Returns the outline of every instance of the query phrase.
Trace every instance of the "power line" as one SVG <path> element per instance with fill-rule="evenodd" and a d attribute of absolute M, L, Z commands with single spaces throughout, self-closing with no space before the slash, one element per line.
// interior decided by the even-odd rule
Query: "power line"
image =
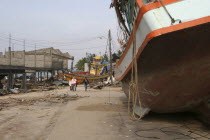
<path fill-rule="evenodd" d="M 98 46 L 96 47 L 90 47 L 75 49 L 66 49 L 58 48 L 61 50 L 78 50 L 91 49 L 100 48 L 105 46 Z M 26 43 L 25 43 L 25 47 L 23 48 L 28 47 L 34 49 L 34 44 L 29 45 Z M 24 44 L 16 43 L 12 42 L 12 44 L 20 46 L 23 46 Z M 51 48 L 49 46 L 45 46 L 45 48 Z M 3 40 L 4 42 L 8 42 L 8 40 Z M 45 49 L 42 47 L 37 47 L 35 48 L 40 48 Z M 2 41 L 1 37 L 0 40 L 1 41 Z M 35 45 L 38 46 L 40 45 Z M 56 46 L 55 48 L 57 48 Z"/>
<path fill-rule="evenodd" d="M 99 50 L 100 52 L 105 49 L 105 52 L 107 52 L 108 43 L 108 39 L 106 42 L 106 45 L 100 45 L 100 46 L 96 44 L 92 45 L 97 47 L 75 47 L 75 45 L 78 45 L 84 43 L 90 42 L 94 40 L 97 41 L 98 39 L 98 41 L 102 40 L 99 38 L 102 36 L 98 36 L 90 38 L 73 41 L 65 41 L 67 42 L 61 41 L 55 41 L 39 40 L 31 40 L 27 39 L 19 38 L 13 36 L 9 37 L 9 35 L 4 34 L 0 33 L 0 42 L 3 42 L 8 43 L 9 39 L 11 39 L 11 43 L 14 45 L 20 46 L 15 48 L 17 49 L 15 50 L 24 50 L 29 48 L 29 50 L 34 50 L 34 47 L 36 43 L 36 49 L 43 49 L 53 47 L 53 48 L 58 49 L 65 51 L 74 51 L 89 50 L 93 51 L 93 49 L 98 52 Z M 69 48 L 61 48 L 63 47 L 67 47 Z M 74 47 L 69 47 L 71 46 L 73 46 L 74 44 Z M 23 47 L 20 47 L 21 45 Z"/>
<path fill-rule="evenodd" d="M 34 40 L 19 38 L 14 38 L 13 36 L 13 40 L 21 42 L 24 40 L 26 40 L 28 42 L 33 42 L 34 45 L 34 43 L 39 44 L 37 43 L 46 44 L 50 44 L 48 43 L 56 44 L 60 46 L 65 45 L 65 46 L 68 45 L 80 44 L 95 40 L 99 40 L 100 36 L 94 36 L 96 37 L 86 38 L 88 39 L 83 39 L 75 41 L 57 41 L 41 40 Z M 8 35 L 2 34 L 4 36 L 0 36 L 6 38 L 8 39 Z"/>
<path fill-rule="evenodd" d="M 62 50 L 80 50 L 89 49 L 93 49 L 103 47 L 105 46 L 98 46 L 96 47 L 90 47 L 77 49 L 59 49 Z"/>
<path fill-rule="evenodd" d="M 35 43 L 28 42 L 27 40 L 23 39 L 17 39 L 13 37 L 11 39 L 14 43 L 14 41 L 17 42 L 21 42 L 21 43 L 25 40 L 26 42 L 25 45 L 26 43 L 25 47 L 33 48 L 33 47 Z M 39 44 L 37 45 L 38 47 L 36 48 L 48 48 L 52 46 L 53 45 L 50 46 L 49 44 L 48 46 L 46 45 Z M 6 39 L 9 39 L 9 37 L 5 36 L 0 36 L 0 38 L 5 40 L 5 41 L 9 41 Z M 85 41 L 90 41 L 94 39 L 95 41 L 95 39 L 99 39 L 99 37 L 95 37 L 93 38 Z M 82 48 L 78 49 L 66 49 L 69 50 L 78 50 L 87 49 L 85 48 Z M 64 45 L 58 45 L 56 46 L 63 47 L 70 47 L 66 45 L 68 44 Z M 22 46 L 24 44 L 15 43 L 14 44 Z M 78 44 L 84 43 L 86 42 L 81 42 L 79 43 L 78 41 Z M 95 46 L 94 48 L 96 48 Z"/>

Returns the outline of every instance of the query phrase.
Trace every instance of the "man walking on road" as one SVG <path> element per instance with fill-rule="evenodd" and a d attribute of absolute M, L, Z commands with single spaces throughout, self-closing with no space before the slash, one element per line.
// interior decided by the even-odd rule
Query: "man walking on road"
<path fill-rule="evenodd" d="M 84 78 L 83 83 L 85 87 L 85 91 L 87 91 L 87 86 L 89 83 L 88 79 L 85 77 L 85 80 Z"/>

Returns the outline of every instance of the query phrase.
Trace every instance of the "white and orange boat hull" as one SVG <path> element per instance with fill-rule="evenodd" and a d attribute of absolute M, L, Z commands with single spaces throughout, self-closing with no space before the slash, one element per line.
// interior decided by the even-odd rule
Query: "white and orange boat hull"
<path fill-rule="evenodd" d="M 139 7 L 139 13 L 135 22 L 136 26 L 135 30 L 136 34 L 136 53 L 138 68 L 139 90 L 140 100 L 142 104 L 142 107 L 152 111 L 161 113 L 170 112 L 177 112 L 189 110 L 210 99 L 210 29 L 210 0 L 205 0 L 201 1 L 197 0 L 163 0 L 164 3 L 167 9 L 174 19 L 178 19 L 182 23 L 176 22 L 173 25 L 170 18 L 162 6 L 160 2 L 151 3 L 146 5 L 145 6 L 141 0 L 136 0 Z M 131 80 L 131 72 L 133 53 L 133 36 L 131 35 L 124 52 L 115 69 L 115 78 L 122 81 L 124 91 L 128 96 L 129 90 L 129 83 Z"/>

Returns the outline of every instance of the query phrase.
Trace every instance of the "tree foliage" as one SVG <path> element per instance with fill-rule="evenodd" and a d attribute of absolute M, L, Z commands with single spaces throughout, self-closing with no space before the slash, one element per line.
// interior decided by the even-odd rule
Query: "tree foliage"
<path fill-rule="evenodd" d="M 79 60 L 75 66 L 77 70 L 81 70 L 84 71 L 84 65 L 86 62 L 86 58 L 84 56 L 83 58 Z"/>
<path fill-rule="evenodd" d="M 93 61 L 93 57 L 97 56 L 95 55 L 97 54 L 88 53 L 87 52 L 86 57 L 81 58 L 77 63 L 75 66 L 76 69 L 79 70 L 84 71 L 84 64 L 87 63 L 90 65 Z M 113 53 L 112 56 L 112 58 L 113 62 L 114 62 L 121 57 L 122 53 L 122 52 L 120 49 L 117 53 Z M 107 61 L 109 61 L 109 58 L 107 54 L 105 53 L 102 57 L 102 62 Z"/>
<path fill-rule="evenodd" d="M 112 56 L 112 61 L 115 62 L 116 62 L 117 59 L 119 59 L 118 55 L 115 53 L 113 53 Z"/>
<path fill-rule="evenodd" d="M 77 63 L 75 66 L 76 69 L 79 70 L 84 71 L 84 64 L 87 63 L 90 65 L 92 63 L 93 59 L 93 57 L 97 56 L 96 55 L 91 53 L 86 53 L 86 57 L 81 58 Z"/>
<path fill-rule="evenodd" d="M 107 61 L 109 61 L 108 55 L 105 53 L 102 57 L 102 62 Z"/>
<path fill-rule="evenodd" d="M 122 53 L 122 51 L 120 50 L 118 50 L 117 55 L 119 58 L 121 57 Z"/>
<path fill-rule="evenodd" d="M 93 59 L 93 57 L 97 56 L 95 55 L 97 54 L 87 53 L 86 54 L 86 62 L 88 63 L 92 63 Z"/>

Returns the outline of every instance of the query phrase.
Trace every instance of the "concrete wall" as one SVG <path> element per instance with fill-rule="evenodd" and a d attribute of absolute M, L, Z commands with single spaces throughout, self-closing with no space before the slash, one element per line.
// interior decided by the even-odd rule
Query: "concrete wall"
<path fill-rule="evenodd" d="M 33 51 L 31 52 L 25 52 L 25 56 L 24 58 L 24 53 L 23 51 L 19 51 L 11 52 L 11 56 L 10 58 L 10 53 L 8 52 L 4 55 L 0 51 L 0 65 L 10 65 L 10 60 L 12 66 L 22 66 L 35 68 L 35 67 L 39 68 L 56 69 L 67 69 L 68 67 L 68 60 L 63 58 L 62 56 L 52 55 L 51 51 L 53 50 L 49 49 L 45 52 L 37 50 L 36 53 L 37 54 L 36 57 L 35 56 Z M 36 63 L 35 61 L 35 57 L 36 59 Z M 11 57 L 11 61 L 10 59 Z M 24 61 L 25 59 L 25 63 Z"/>
<path fill-rule="evenodd" d="M 8 61 L 7 63 L 7 59 L 5 55 L 3 55 L 2 51 L 0 54 L 0 64 L 3 65 L 7 65 Z"/>
<path fill-rule="evenodd" d="M 35 62 L 34 59 L 35 61 L 35 56 L 33 55 L 26 55 L 25 58 L 25 66 L 28 67 L 35 67 Z"/>
<path fill-rule="evenodd" d="M 16 66 L 24 66 L 24 52 L 22 51 L 20 52 L 11 52 L 11 65 Z"/>
<path fill-rule="evenodd" d="M 36 58 L 36 67 L 39 68 L 44 68 L 45 67 L 44 63 L 45 65 L 45 59 L 44 61 L 45 56 L 43 55 L 37 55 Z"/>
<path fill-rule="evenodd" d="M 11 52 L 11 57 L 10 56 L 10 55 L 7 51 L 5 55 L 4 56 L 2 52 L 0 55 L 0 65 L 10 65 L 10 61 L 11 63 L 11 65 L 16 66 L 24 66 L 24 59 L 23 55 L 24 57 L 24 52 L 22 51 L 23 52 L 19 51 L 21 52 Z M 11 58 L 11 60 L 9 59 Z"/>
<path fill-rule="evenodd" d="M 47 68 L 51 68 L 52 66 L 52 58 L 50 54 L 46 54 L 45 57 L 45 67 Z"/>
<path fill-rule="evenodd" d="M 0 57 L 0 65 L 8 65 L 8 61 L 7 58 L 2 57 L 1 59 Z"/>
<path fill-rule="evenodd" d="M 62 69 L 63 67 L 63 60 L 61 58 L 53 56 L 52 63 L 52 68 L 55 69 Z"/>
<path fill-rule="evenodd" d="M 35 61 L 35 55 L 26 55 L 26 67 L 30 67 L 45 68 L 51 68 L 52 64 L 52 60 L 51 55 L 47 54 L 43 55 L 36 55 L 36 64 Z"/>
<path fill-rule="evenodd" d="M 4 58 L 3 52 L 0 52 L 0 58 Z"/>
<path fill-rule="evenodd" d="M 64 59 L 63 62 L 63 69 L 68 69 L 68 60 Z"/>

